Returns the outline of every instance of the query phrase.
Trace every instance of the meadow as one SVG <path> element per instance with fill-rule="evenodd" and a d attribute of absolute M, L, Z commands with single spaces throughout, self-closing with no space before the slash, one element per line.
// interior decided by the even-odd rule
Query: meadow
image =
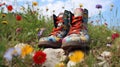
<path fill-rule="evenodd" d="M 29 44 L 33 52 L 34 51 L 43 50 L 43 48 L 38 48 L 38 41 L 39 37 L 38 34 L 41 28 L 45 28 L 46 29 L 41 36 L 41 37 L 48 36 L 49 34 L 52 30 L 53 26 L 53 22 L 52 17 L 48 17 L 37 14 L 39 13 L 36 11 L 34 11 L 30 8 L 27 9 L 26 13 L 21 13 L 17 12 L 15 13 L 11 11 L 15 9 L 13 9 L 7 6 L 6 8 L 8 9 L 8 13 L 4 13 L 1 9 L 0 16 L 0 67 L 30 67 L 32 66 L 34 62 L 32 57 L 31 56 L 26 54 L 23 59 L 21 56 L 16 56 L 12 57 L 12 60 L 9 60 L 9 61 L 4 58 L 4 54 L 5 55 L 7 50 L 10 48 L 14 47 L 16 44 L 21 43 L 25 43 Z M 85 53 L 85 58 L 83 62 L 76 65 L 76 67 L 100 67 L 98 66 L 94 66 L 98 63 L 102 61 L 103 60 L 98 60 L 97 58 L 102 52 L 107 51 L 111 53 L 111 55 L 108 60 L 106 56 L 105 58 L 106 62 L 111 66 L 109 67 L 120 67 L 120 36 L 120 31 L 117 30 L 118 28 L 117 29 L 113 27 L 109 28 L 107 23 L 102 23 L 101 25 L 101 19 L 99 18 L 93 17 L 97 19 L 98 20 L 89 20 L 88 25 L 88 29 L 90 37 L 90 43 L 89 45 L 90 49 L 86 55 Z M 98 16 L 102 15 L 102 13 L 100 14 L 98 14 Z M 33 4 L 33 8 L 35 5 L 37 4 Z M 36 65 L 35 67 L 40 67 Z M 101 9 L 99 8 L 94 8 L 97 9 Z M 111 7 L 115 8 L 112 6 L 111 6 Z M 25 10 L 23 9 L 22 9 L 23 11 Z M 48 8 L 46 11 L 47 12 Z M 89 19 L 91 18 L 90 16 Z M 38 18 L 39 15 L 39 19 Z M 29 54 L 29 51 L 28 52 Z"/>

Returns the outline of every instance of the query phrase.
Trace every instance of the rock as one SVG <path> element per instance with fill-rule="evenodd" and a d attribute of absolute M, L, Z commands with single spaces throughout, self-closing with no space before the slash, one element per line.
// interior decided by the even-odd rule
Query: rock
<path fill-rule="evenodd" d="M 101 60 L 101 62 L 98 62 L 97 65 L 99 66 L 106 67 L 110 67 L 110 63 L 108 62 L 111 58 L 112 57 L 112 53 L 108 51 L 105 51 L 101 53 L 99 57 L 98 55 L 97 59 Z"/>
<path fill-rule="evenodd" d="M 47 57 L 46 62 L 41 66 L 44 67 L 55 67 L 55 65 L 59 63 L 65 59 L 67 57 L 64 55 L 65 53 L 63 49 L 55 49 L 51 48 L 47 48 L 42 51 L 45 52 L 47 56 L 46 59 Z"/>
<path fill-rule="evenodd" d="M 111 58 L 112 54 L 112 53 L 108 51 L 105 51 L 101 53 L 100 56 L 97 57 L 97 59 L 102 60 L 109 60 Z"/>

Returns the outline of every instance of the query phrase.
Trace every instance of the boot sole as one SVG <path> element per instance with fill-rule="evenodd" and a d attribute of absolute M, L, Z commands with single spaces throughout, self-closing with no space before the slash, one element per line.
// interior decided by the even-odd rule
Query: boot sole
<path fill-rule="evenodd" d="M 61 48 L 65 50 L 72 49 L 70 50 L 75 49 L 84 48 L 89 47 L 89 42 L 84 42 L 74 41 L 70 41 L 72 42 L 63 43 L 63 44 Z"/>
<path fill-rule="evenodd" d="M 39 42 L 38 45 L 39 48 L 43 47 L 46 48 L 60 48 L 62 43 L 60 42 L 55 42 L 45 41 L 41 41 L 43 42 Z"/>

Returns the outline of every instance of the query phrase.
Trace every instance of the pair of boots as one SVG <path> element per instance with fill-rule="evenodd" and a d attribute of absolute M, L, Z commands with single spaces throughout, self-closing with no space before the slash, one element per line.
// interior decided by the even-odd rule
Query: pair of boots
<path fill-rule="evenodd" d="M 38 45 L 41 49 L 41 47 L 50 48 L 60 48 L 60 47 L 64 49 L 65 50 L 69 49 L 70 48 L 79 48 L 87 46 L 89 41 L 89 37 L 87 29 L 88 14 L 88 10 L 87 9 L 77 8 L 74 10 L 74 14 L 69 11 L 65 10 L 64 13 L 60 13 L 58 16 L 54 15 L 53 16 L 54 24 L 54 28 L 51 34 L 49 34 L 51 35 L 47 37 L 43 37 L 39 39 L 39 43 Z"/>

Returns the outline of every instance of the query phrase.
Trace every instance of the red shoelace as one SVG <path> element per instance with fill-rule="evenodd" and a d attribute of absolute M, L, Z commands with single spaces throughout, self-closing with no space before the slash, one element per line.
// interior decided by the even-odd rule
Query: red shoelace
<path fill-rule="evenodd" d="M 71 24 L 70 30 L 68 34 L 69 35 L 74 33 L 75 34 L 79 34 L 80 32 L 80 30 L 84 29 L 83 23 L 82 20 L 82 16 L 78 16 L 80 17 L 72 17 L 73 20 Z"/>
<path fill-rule="evenodd" d="M 63 26 L 59 26 L 61 27 L 53 28 L 51 35 L 56 35 L 62 30 Z M 56 20 L 57 25 L 59 23 L 63 23 L 63 21 L 62 17 L 57 17 Z"/>

